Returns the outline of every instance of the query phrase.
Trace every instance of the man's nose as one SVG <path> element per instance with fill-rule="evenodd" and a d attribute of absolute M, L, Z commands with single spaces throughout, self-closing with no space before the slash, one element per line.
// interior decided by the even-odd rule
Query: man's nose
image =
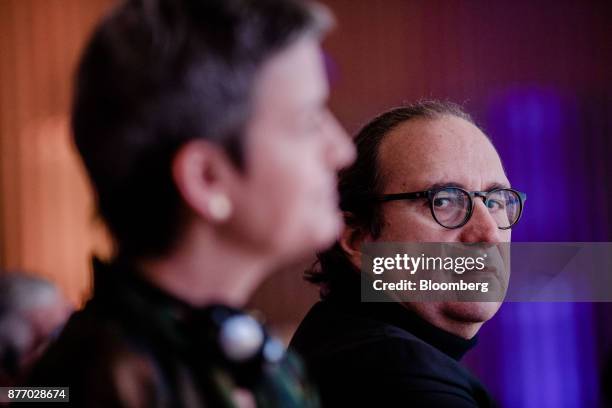
<path fill-rule="evenodd" d="M 482 199 L 478 198 L 475 198 L 473 211 L 471 219 L 468 222 L 462 229 L 460 236 L 460 241 L 463 242 L 473 243 L 478 242 L 500 242 L 500 231 L 495 220 L 488 210 Z"/>

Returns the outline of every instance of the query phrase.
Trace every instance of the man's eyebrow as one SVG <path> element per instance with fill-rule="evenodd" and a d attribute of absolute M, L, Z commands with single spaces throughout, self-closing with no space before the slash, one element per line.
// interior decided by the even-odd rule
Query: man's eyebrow
<path fill-rule="evenodd" d="M 451 181 L 445 181 L 447 182 L 442 182 L 436 183 L 430 186 L 428 189 L 434 189 L 450 187 L 457 187 L 465 189 L 467 188 L 462 183 Z"/>
<path fill-rule="evenodd" d="M 442 182 L 431 185 L 428 189 L 432 190 L 434 189 L 450 187 L 457 187 L 462 188 L 468 190 L 464 184 L 458 182 L 452 181 L 448 181 L 446 182 Z M 500 188 L 510 188 L 509 184 L 503 183 L 499 183 L 495 182 L 488 185 L 484 191 L 489 191 Z"/>
<path fill-rule="evenodd" d="M 510 188 L 510 185 L 505 183 L 499 183 L 496 182 L 489 184 L 485 191 L 490 191 L 495 189 L 504 188 Z"/>

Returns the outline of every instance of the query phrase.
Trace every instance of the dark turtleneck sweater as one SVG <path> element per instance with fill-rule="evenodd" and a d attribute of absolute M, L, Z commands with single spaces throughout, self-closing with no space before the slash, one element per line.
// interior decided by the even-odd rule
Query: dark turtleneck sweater
<path fill-rule="evenodd" d="M 324 407 L 483 407 L 495 406 L 482 385 L 459 361 L 476 343 L 476 337 L 466 340 L 433 326 L 398 303 L 363 303 L 347 296 L 335 295 L 315 304 L 301 323 L 290 344 L 305 359 L 311 378 L 317 383 Z"/>

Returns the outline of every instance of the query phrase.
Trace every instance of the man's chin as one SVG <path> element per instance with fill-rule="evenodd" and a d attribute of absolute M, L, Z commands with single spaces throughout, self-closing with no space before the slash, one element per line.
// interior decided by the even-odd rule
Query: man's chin
<path fill-rule="evenodd" d="M 501 306 L 501 302 L 449 302 L 444 305 L 444 313 L 449 317 L 456 321 L 467 323 L 482 323 L 487 321 L 495 315 Z"/>

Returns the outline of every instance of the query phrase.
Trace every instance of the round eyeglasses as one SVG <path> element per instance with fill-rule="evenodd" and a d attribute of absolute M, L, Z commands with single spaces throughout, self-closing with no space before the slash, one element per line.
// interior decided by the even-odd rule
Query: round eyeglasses
<path fill-rule="evenodd" d="M 518 222 L 521 216 L 526 198 L 526 194 L 510 188 L 499 188 L 488 191 L 468 191 L 458 187 L 444 187 L 425 191 L 407 193 L 387 194 L 378 197 L 378 201 L 384 202 L 400 200 L 428 199 L 432 215 L 436 222 L 443 227 L 453 229 L 461 227 L 467 223 L 472 216 L 474 204 L 473 197 L 482 198 L 485 205 L 500 229 L 509 229 Z"/>

